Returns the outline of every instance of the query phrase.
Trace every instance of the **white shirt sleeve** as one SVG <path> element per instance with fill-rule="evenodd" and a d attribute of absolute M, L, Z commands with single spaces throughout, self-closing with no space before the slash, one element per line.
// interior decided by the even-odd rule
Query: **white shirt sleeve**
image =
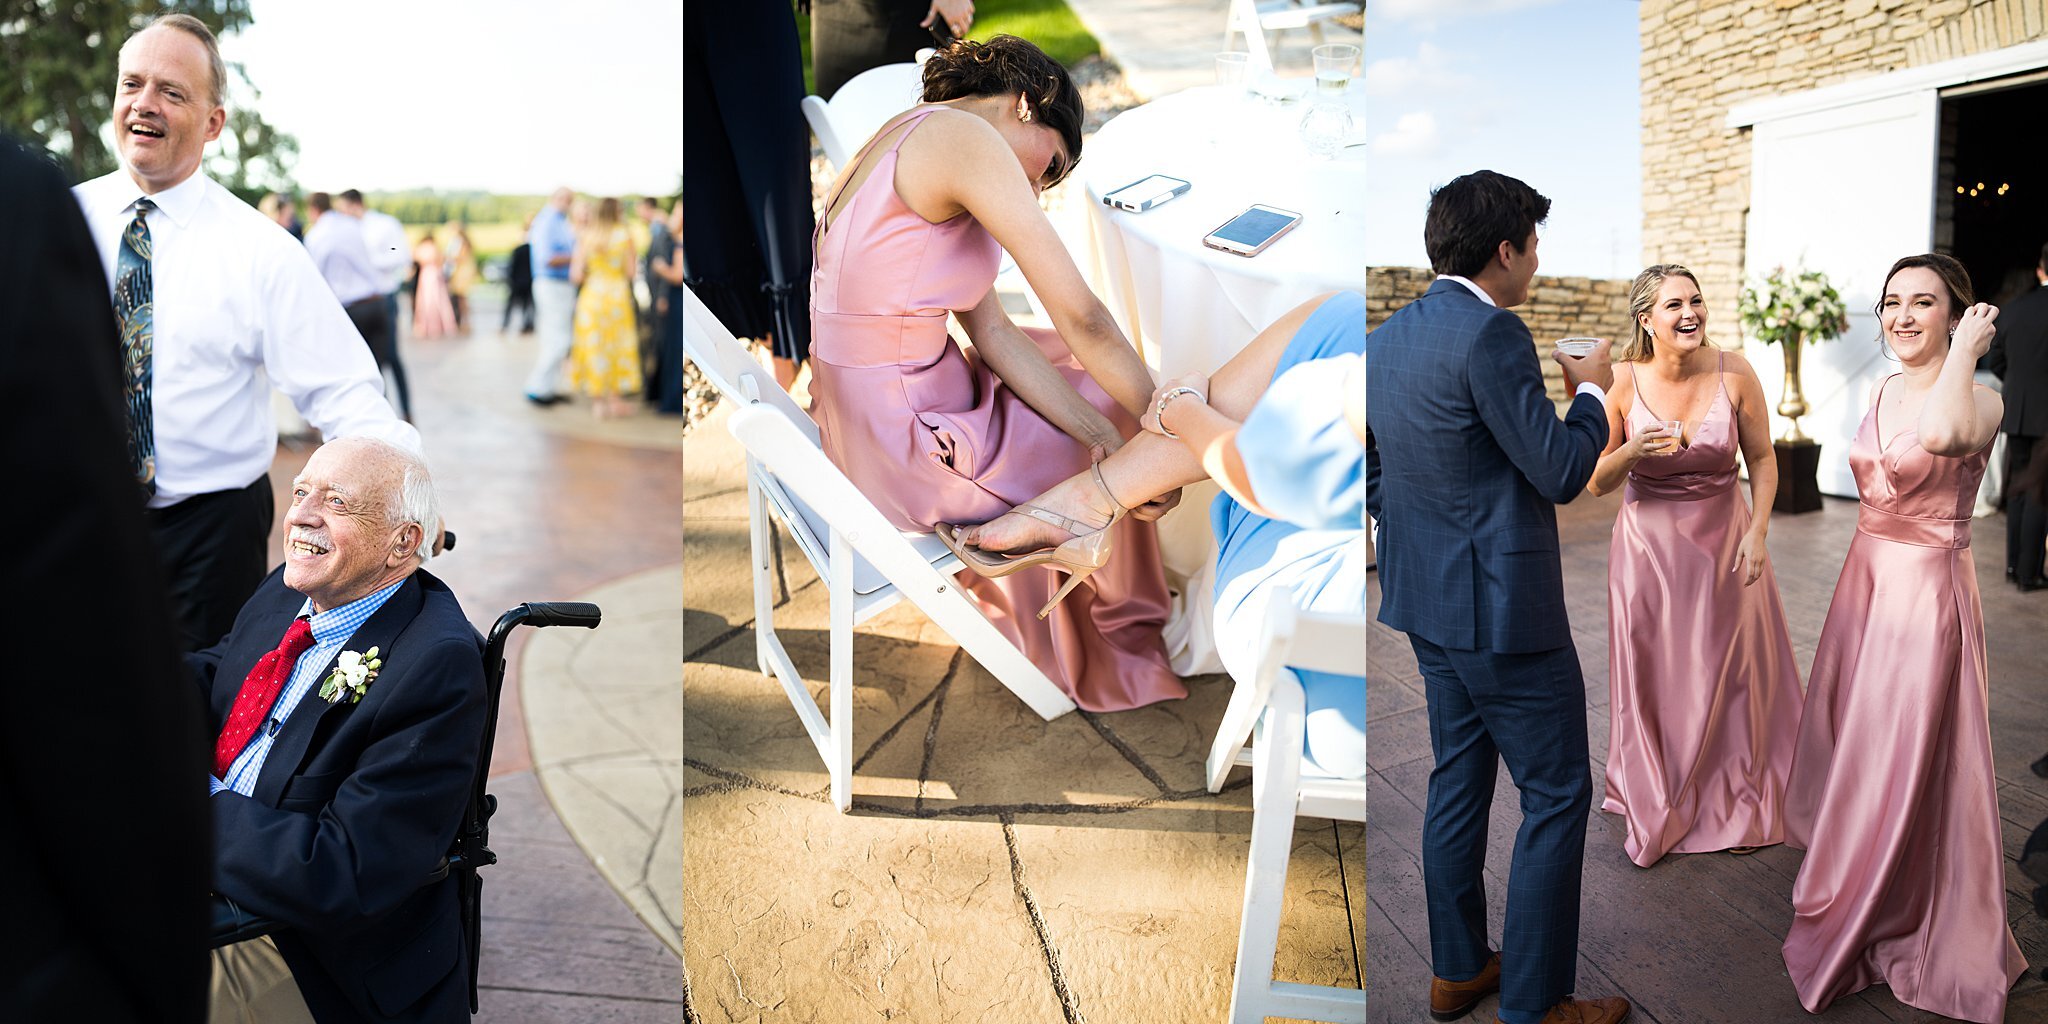
<path fill-rule="evenodd" d="M 373 436 L 418 452 L 422 450 L 417 429 L 397 417 L 384 395 L 382 377 L 369 350 L 303 248 L 295 243 L 277 249 L 264 277 L 262 348 L 264 367 L 274 385 L 291 399 L 299 413 L 327 439 L 353 435 Z"/>
<path fill-rule="evenodd" d="M 1607 392 L 1595 383 L 1588 381 L 1580 384 L 1575 391 L 1575 396 L 1579 394 L 1590 394 L 1602 403 L 1604 409 L 1608 404 Z"/>

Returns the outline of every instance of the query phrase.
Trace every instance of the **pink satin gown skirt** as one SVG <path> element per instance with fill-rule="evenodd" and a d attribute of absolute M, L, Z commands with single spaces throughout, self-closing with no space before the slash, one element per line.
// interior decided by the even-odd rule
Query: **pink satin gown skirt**
<path fill-rule="evenodd" d="M 1787 796 L 1789 843 L 1808 850 L 1793 889 L 1794 919 L 1784 944 L 1785 963 L 1803 1005 L 1813 1013 L 1868 985 L 1886 984 L 1905 1005 L 1981 1024 L 2004 1021 L 2007 992 L 2027 966 L 2007 923 L 2006 869 L 1988 722 L 1988 679 L 1982 610 L 1969 544 L 1970 512 L 1986 453 L 1948 459 L 1928 454 L 1909 430 L 1879 452 L 1873 417 L 1867 417 L 1850 455 L 1865 504 L 1819 641 Z"/>
<path fill-rule="evenodd" d="M 1648 868 L 1668 852 L 1695 853 L 1774 844 L 1784 840 L 1782 797 L 1790 766 L 1801 701 L 1799 678 L 1773 570 L 1768 563 L 1756 583 L 1746 587 L 1735 568 L 1738 547 L 1753 518 L 1736 482 L 1734 416 L 1724 392 L 1716 401 L 1685 451 L 1644 459 L 1632 473 L 1614 529 L 1610 555 L 1610 740 L 1603 811 L 1625 817 L 1625 853 L 1636 865 Z M 1632 411 L 1630 430 L 1654 420 L 1639 402 Z"/>

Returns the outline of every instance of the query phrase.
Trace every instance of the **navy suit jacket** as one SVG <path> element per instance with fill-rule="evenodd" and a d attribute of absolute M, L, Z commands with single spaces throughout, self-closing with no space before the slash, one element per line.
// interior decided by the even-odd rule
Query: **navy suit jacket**
<path fill-rule="evenodd" d="M 249 798 L 227 791 L 213 797 L 213 890 L 289 927 L 273 936 L 316 1020 L 323 1024 L 377 1021 L 468 1022 L 467 974 L 454 877 L 422 885 L 449 849 L 471 791 L 485 727 L 485 688 L 481 640 L 445 583 L 417 570 L 343 647 L 361 653 L 378 646 L 383 666 L 359 703 L 326 703 L 310 692 L 284 722 Z M 277 645 L 305 598 L 283 585 L 281 568 L 265 579 L 218 646 L 189 656 L 216 736 L 250 668 Z"/>
<path fill-rule="evenodd" d="M 1398 311 L 1368 337 L 1367 390 L 1374 446 L 1368 451 L 1368 504 L 1378 527 L 1377 550 L 1382 589 L 1380 622 L 1445 648 L 1519 654 L 1553 650 L 1569 644 L 1555 508 L 1582 493 L 1608 437 L 1608 425 L 1602 403 L 1587 394 L 1576 397 L 1562 422 L 1547 397 L 1531 334 L 1517 315 L 1484 302 L 1456 281 L 1438 280 L 1424 296 Z"/>
<path fill-rule="evenodd" d="M 2004 415 L 2001 428 L 2005 433 L 2028 437 L 2048 436 L 2048 285 L 2037 286 L 2002 309 L 1996 324 L 1996 335 L 1986 361 L 2001 380 Z"/>

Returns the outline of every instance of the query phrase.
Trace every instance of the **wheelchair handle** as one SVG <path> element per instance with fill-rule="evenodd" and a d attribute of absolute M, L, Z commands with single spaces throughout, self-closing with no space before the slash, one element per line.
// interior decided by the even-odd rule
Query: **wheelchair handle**
<path fill-rule="evenodd" d="M 597 605 L 584 602 L 529 602 L 507 614 L 514 614 L 524 609 L 523 623 L 537 627 L 560 626 L 574 626 L 586 628 L 595 628 L 601 623 L 601 610 Z"/>

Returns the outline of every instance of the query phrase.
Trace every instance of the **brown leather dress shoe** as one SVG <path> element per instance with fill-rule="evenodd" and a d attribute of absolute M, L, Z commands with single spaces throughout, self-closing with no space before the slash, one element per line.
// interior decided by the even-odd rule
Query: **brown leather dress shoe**
<path fill-rule="evenodd" d="M 1609 997 L 1593 1000 L 1566 999 L 1555 1006 L 1542 1018 L 1542 1024 L 1621 1024 L 1629 1018 L 1632 1010 L 1631 1004 L 1623 997 Z M 1504 1024 L 1497 1016 L 1495 1024 Z"/>
<path fill-rule="evenodd" d="M 1500 983 L 1500 955 L 1496 952 L 1491 954 L 1486 964 L 1478 975 L 1466 981 L 1450 981 L 1432 977 L 1430 989 L 1430 1015 L 1436 1021 L 1452 1021 L 1466 1016 L 1485 996 L 1498 992 Z"/>

